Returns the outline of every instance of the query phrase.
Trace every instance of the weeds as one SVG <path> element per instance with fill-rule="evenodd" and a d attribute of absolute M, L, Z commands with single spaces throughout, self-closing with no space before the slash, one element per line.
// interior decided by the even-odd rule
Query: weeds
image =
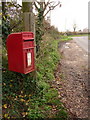
<path fill-rule="evenodd" d="M 60 42 L 59 33 L 56 32 L 53 36 L 52 31 L 49 31 L 49 33 L 47 32 L 44 37 L 43 35 L 43 40 L 41 43 L 40 55 L 36 60 L 36 68 L 37 68 L 36 72 L 28 73 L 30 74 L 24 75 L 19 73 L 15 73 L 7 70 L 7 58 L 6 51 L 4 48 L 3 55 L 3 112 L 3 117 L 6 118 L 26 118 L 33 119 L 52 118 L 61 118 L 59 119 L 64 120 L 67 118 L 67 114 L 66 110 L 58 97 L 58 93 L 56 89 L 51 87 L 51 81 L 55 79 L 54 72 L 55 69 L 60 59 L 60 55 L 58 49 L 58 43 Z M 54 108 L 54 106 L 56 111 L 55 114 L 52 113 Z M 54 39 L 57 38 L 59 39 Z M 56 37 L 55 35 L 56 33 Z"/>

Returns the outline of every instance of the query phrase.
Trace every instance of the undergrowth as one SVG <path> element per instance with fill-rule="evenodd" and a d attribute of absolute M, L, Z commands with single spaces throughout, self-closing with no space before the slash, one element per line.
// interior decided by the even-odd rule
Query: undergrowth
<path fill-rule="evenodd" d="M 3 52 L 3 92 L 3 118 L 9 119 L 12 118 L 27 118 L 31 119 L 56 118 L 59 120 L 67 120 L 68 117 L 67 114 L 66 110 L 58 97 L 58 91 L 54 88 L 52 88 L 51 83 L 55 78 L 54 76 L 54 72 L 58 63 L 60 59 L 60 54 L 58 50 L 58 44 L 60 41 L 60 37 L 58 32 L 53 29 L 53 30 L 46 32 L 41 43 L 40 48 L 40 55 L 36 60 L 36 71 L 33 72 L 25 75 L 22 74 L 9 71 L 8 70 L 7 57 L 6 50 L 4 47 Z M 54 113 L 53 114 L 53 110 L 54 108 L 56 112 Z"/>

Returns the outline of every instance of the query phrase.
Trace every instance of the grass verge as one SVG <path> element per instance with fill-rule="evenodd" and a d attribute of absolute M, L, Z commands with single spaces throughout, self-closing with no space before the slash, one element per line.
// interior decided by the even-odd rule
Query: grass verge
<path fill-rule="evenodd" d="M 58 63 L 60 59 L 60 54 L 58 50 L 58 43 L 60 42 L 59 36 L 59 35 L 56 31 L 55 35 L 51 35 L 54 33 L 50 31 L 43 36 L 43 40 L 41 44 L 41 48 L 40 55 L 36 60 L 36 68 L 37 68 L 36 72 L 33 72 L 26 75 L 9 71 L 8 72 L 7 64 L 7 60 L 6 49 L 3 49 L 3 92 L 3 118 L 9 119 L 16 118 L 25 118 L 34 119 L 53 118 L 51 119 L 56 118 L 59 120 L 67 120 L 68 117 L 67 112 L 65 108 L 58 97 L 58 91 L 54 88 L 52 88 L 51 83 L 55 78 L 54 76 L 54 72 Z M 70 38 L 62 37 L 61 41 L 68 40 Z"/>
<path fill-rule="evenodd" d="M 62 42 L 65 41 L 63 42 L 67 41 L 72 40 L 71 36 L 61 36 L 60 42 Z"/>
<path fill-rule="evenodd" d="M 68 37 L 77 37 L 88 36 L 88 34 L 83 34 L 79 35 L 71 35 Z"/>

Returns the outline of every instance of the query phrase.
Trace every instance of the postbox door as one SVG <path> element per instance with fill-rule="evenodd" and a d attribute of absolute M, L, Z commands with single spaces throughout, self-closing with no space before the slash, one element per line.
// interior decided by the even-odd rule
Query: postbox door
<path fill-rule="evenodd" d="M 33 71 L 34 67 L 34 48 L 30 48 L 28 49 L 24 49 L 24 69 L 25 67 L 24 71 L 26 72 L 31 71 Z"/>

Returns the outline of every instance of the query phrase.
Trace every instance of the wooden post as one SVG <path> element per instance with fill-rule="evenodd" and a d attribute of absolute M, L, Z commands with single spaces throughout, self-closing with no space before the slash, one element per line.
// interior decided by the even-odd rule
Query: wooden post
<path fill-rule="evenodd" d="M 23 6 L 23 10 L 22 8 L 24 15 L 24 27 L 25 31 L 29 31 L 34 32 L 35 35 L 35 19 L 33 11 L 32 2 L 23 2 L 22 4 Z"/>

